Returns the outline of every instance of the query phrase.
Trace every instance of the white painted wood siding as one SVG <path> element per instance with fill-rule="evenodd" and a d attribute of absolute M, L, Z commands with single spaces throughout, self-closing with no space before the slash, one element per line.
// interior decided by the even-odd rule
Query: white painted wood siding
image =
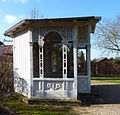
<path fill-rule="evenodd" d="M 88 30 L 86 30 L 87 36 L 86 40 L 87 38 L 87 75 L 78 75 L 77 82 L 78 82 L 77 87 L 78 94 L 79 93 L 90 93 L 91 91 L 91 81 L 90 83 L 91 79 L 91 63 L 90 59 L 91 61 L 90 52 L 90 45 L 91 47 L 90 43 L 90 39 L 91 25 L 89 25 L 88 28 Z"/>
<path fill-rule="evenodd" d="M 22 93 L 27 96 L 29 96 L 30 90 L 29 85 L 30 87 L 30 46 L 29 42 L 30 40 L 29 33 L 26 29 L 26 31 L 20 33 L 16 35 L 16 36 L 13 41 L 14 41 L 14 45 L 13 49 L 14 47 L 13 53 L 14 57 L 13 60 L 14 64 L 13 66 L 14 70 L 15 86 L 15 91 Z M 17 86 L 16 84 L 17 81 Z"/>

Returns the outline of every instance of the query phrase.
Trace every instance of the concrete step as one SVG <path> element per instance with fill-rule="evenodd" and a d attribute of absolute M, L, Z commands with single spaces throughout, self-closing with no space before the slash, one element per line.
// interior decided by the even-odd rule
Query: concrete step
<path fill-rule="evenodd" d="M 66 106 L 81 106 L 81 101 L 79 100 L 64 100 L 60 99 L 62 100 L 58 99 L 29 99 L 28 102 L 28 104 L 35 105 L 50 105 L 63 106 L 63 105 Z"/>

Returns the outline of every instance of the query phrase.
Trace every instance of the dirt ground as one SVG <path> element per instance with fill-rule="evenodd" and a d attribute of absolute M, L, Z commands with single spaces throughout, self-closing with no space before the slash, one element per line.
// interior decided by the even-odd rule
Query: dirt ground
<path fill-rule="evenodd" d="M 12 115 L 11 112 L 4 108 L 0 106 L 0 115 Z"/>
<path fill-rule="evenodd" d="M 83 103 L 82 107 L 74 108 L 77 112 L 78 111 L 80 112 L 77 114 L 86 115 L 120 115 L 120 84 L 107 83 L 103 83 L 94 81 L 92 83 L 92 89 L 91 87 L 92 93 L 87 95 L 85 94 L 81 94 L 81 96 L 80 96 Z"/>

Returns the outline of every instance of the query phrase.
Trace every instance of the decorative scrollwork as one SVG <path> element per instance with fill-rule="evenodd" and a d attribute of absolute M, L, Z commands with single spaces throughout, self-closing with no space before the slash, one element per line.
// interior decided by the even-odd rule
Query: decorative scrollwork
<path fill-rule="evenodd" d="M 55 87 L 55 90 L 57 90 L 61 88 L 61 84 L 59 84 L 57 83 Z"/>
<path fill-rule="evenodd" d="M 53 89 L 51 90 L 57 90 L 62 88 L 61 85 L 62 87 L 61 83 L 47 83 L 46 86 L 47 90 Z M 52 87 L 53 86 L 55 87 Z"/>
<path fill-rule="evenodd" d="M 50 83 L 47 84 L 47 89 L 48 89 L 52 88 L 52 84 Z"/>
<path fill-rule="evenodd" d="M 88 26 L 86 25 L 81 25 L 83 26 L 79 26 L 78 31 L 78 44 L 87 44 L 87 40 L 88 36 L 87 38 L 88 32 Z"/>
<path fill-rule="evenodd" d="M 48 27 L 40 27 L 39 29 L 35 29 L 33 32 L 33 41 L 36 42 L 38 41 L 38 35 L 40 35 L 44 37 L 47 35 L 45 34 L 49 34 L 48 33 L 53 31 L 56 32 L 57 32 L 61 35 L 62 39 L 65 39 L 67 41 L 71 41 L 72 39 L 72 26 L 50 26 Z"/>
<path fill-rule="evenodd" d="M 39 35 L 38 41 L 38 45 L 42 47 L 43 47 L 44 43 L 43 39 L 45 38 Z"/>

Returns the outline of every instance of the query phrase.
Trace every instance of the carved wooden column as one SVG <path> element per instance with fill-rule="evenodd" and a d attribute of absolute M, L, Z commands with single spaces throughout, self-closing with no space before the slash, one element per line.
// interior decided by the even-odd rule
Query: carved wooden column
<path fill-rule="evenodd" d="M 63 78 L 67 78 L 67 41 L 62 41 L 63 51 Z"/>
<path fill-rule="evenodd" d="M 42 78 L 44 77 L 44 58 L 43 55 L 44 57 L 43 48 L 44 42 L 43 39 L 45 38 L 39 35 L 38 38 L 39 52 L 39 77 Z"/>
<path fill-rule="evenodd" d="M 87 51 L 87 66 L 88 80 L 88 88 L 89 92 L 88 90 L 89 94 L 91 90 L 91 60 L 90 62 L 91 58 L 91 51 L 90 53 L 91 49 L 90 51 L 91 47 L 90 42 L 90 38 L 91 26 L 89 24 L 88 29 L 88 34 L 87 32 L 88 36 L 88 40 Z"/>
<path fill-rule="evenodd" d="M 74 98 L 77 99 L 77 42 L 78 32 L 78 28 L 79 27 L 75 26 L 73 28 L 73 55 L 74 69 L 74 92 L 73 95 L 74 93 Z"/>
<path fill-rule="evenodd" d="M 29 89 L 28 97 L 31 98 L 31 97 L 33 93 L 32 94 L 33 90 L 33 46 L 32 35 L 32 31 L 29 27 L 28 31 L 29 39 L 29 46 L 30 50 L 29 48 L 30 53 L 29 56 L 31 56 L 27 59 L 29 59 L 29 72 L 30 76 L 29 81 L 30 88 Z"/>

